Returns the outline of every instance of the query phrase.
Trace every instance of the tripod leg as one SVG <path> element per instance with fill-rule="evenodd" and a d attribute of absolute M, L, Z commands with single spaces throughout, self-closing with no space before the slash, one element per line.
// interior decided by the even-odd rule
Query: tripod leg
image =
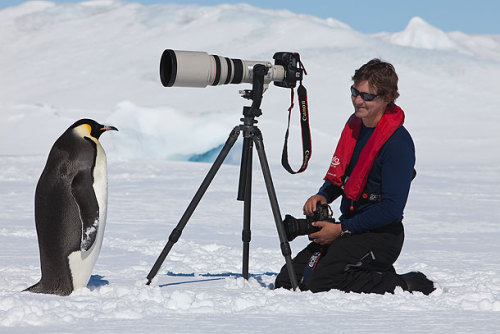
<path fill-rule="evenodd" d="M 240 192 L 244 183 L 244 197 L 243 195 L 244 203 L 243 230 L 242 232 L 243 250 L 243 257 L 242 276 L 246 279 L 248 279 L 249 267 L 249 246 L 251 239 L 251 231 L 250 227 L 251 213 L 251 199 L 252 177 L 252 165 L 253 143 L 252 139 L 247 136 L 244 140 L 244 145 L 242 154 L 242 165 L 240 170 L 244 171 L 244 175 L 240 176 Z"/>
<path fill-rule="evenodd" d="M 146 285 L 150 284 L 152 280 L 156 275 L 173 245 L 177 242 L 181 235 L 184 228 L 192 214 L 196 208 L 207 189 L 232 147 L 236 141 L 240 133 L 240 127 L 238 126 L 231 131 L 230 135 L 206 176 L 177 225 L 171 233 L 167 243 L 160 255 L 156 261 L 147 277 L 148 280 Z"/>
<path fill-rule="evenodd" d="M 239 182 L 237 200 L 240 201 L 245 201 L 246 192 L 247 178 L 248 177 L 249 157 L 251 160 L 251 151 L 253 147 L 253 140 L 249 137 L 245 137 L 245 130 L 243 131 L 244 136 L 241 159 L 240 168 Z"/>
<path fill-rule="evenodd" d="M 294 268 L 293 268 L 291 256 L 291 249 L 286 237 L 286 235 L 282 223 L 282 219 L 274 186 L 272 180 L 270 170 L 264 148 L 262 136 L 258 128 L 253 138 L 259 158 L 263 174 L 274 217 L 275 222 L 280 240 L 280 244 L 283 256 L 285 257 L 286 265 L 293 290 L 296 290 L 297 286 L 298 286 Z"/>

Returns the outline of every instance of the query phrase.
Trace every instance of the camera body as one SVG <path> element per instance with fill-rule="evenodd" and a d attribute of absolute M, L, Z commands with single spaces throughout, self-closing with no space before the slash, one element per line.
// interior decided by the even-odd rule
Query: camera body
<path fill-rule="evenodd" d="M 308 216 L 304 219 L 298 219 L 290 215 L 285 215 L 285 220 L 284 218 L 283 223 L 286 235 L 288 241 L 294 240 L 297 236 L 302 235 L 308 235 L 317 232 L 322 228 L 311 225 L 314 221 L 327 221 L 335 224 L 335 220 L 332 216 L 331 210 L 328 204 L 319 204 L 319 202 L 315 211 L 312 216 Z"/>
<path fill-rule="evenodd" d="M 279 66 L 283 67 L 284 75 L 283 80 L 275 80 L 274 83 L 276 86 L 284 88 L 294 88 L 297 81 L 301 81 L 303 78 L 304 70 L 300 65 L 300 61 L 298 53 L 282 52 L 277 52 L 272 56 L 275 61 L 275 66 Z"/>

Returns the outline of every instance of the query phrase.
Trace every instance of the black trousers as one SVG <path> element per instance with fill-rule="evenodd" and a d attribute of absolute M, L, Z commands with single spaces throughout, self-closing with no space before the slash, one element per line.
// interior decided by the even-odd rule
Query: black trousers
<path fill-rule="evenodd" d="M 396 273 L 393 265 L 401 251 L 404 239 L 404 232 L 402 223 L 397 223 L 373 232 L 363 233 L 337 239 L 327 246 L 321 246 L 313 242 L 300 252 L 292 261 L 301 290 L 309 290 L 313 292 L 326 291 L 332 289 L 336 289 L 348 292 L 385 294 L 386 292 L 393 293 L 397 286 L 406 286 L 401 276 Z M 275 288 L 282 288 L 292 289 L 286 266 L 283 266 L 275 281 Z M 313 271 L 303 280 L 304 271 L 312 256 L 316 251 L 321 251 L 320 259 Z"/>

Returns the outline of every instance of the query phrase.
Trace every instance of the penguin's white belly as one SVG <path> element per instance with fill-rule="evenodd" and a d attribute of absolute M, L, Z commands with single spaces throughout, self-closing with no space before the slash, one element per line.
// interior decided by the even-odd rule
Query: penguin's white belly
<path fill-rule="evenodd" d="M 68 256 L 69 266 L 71 272 L 74 290 L 87 286 L 94 266 L 96 262 L 101 249 L 105 229 L 107 205 L 107 169 L 106 156 L 102 147 L 98 141 L 94 141 L 97 145 L 97 149 L 96 162 L 93 173 L 94 179 L 93 187 L 96 197 L 99 209 L 99 216 L 97 224 L 97 235 L 94 243 L 88 251 L 83 251 L 79 250 L 73 252 Z M 83 234 L 83 226 L 82 231 Z"/>

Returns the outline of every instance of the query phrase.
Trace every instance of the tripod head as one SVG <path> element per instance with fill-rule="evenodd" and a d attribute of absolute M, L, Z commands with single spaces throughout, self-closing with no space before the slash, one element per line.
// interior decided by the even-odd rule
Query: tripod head
<path fill-rule="evenodd" d="M 251 106 L 249 108 L 248 106 L 243 108 L 243 114 L 246 118 L 248 117 L 253 118 L 261 116 L 262 112 L 260 108 L 264 91 L 264 79 L 270 68 L 262 64 L 256 64 L 253 68 L 253 73 L 252 90 L 244 90 L 242 97 L 253 101 Z"/>

